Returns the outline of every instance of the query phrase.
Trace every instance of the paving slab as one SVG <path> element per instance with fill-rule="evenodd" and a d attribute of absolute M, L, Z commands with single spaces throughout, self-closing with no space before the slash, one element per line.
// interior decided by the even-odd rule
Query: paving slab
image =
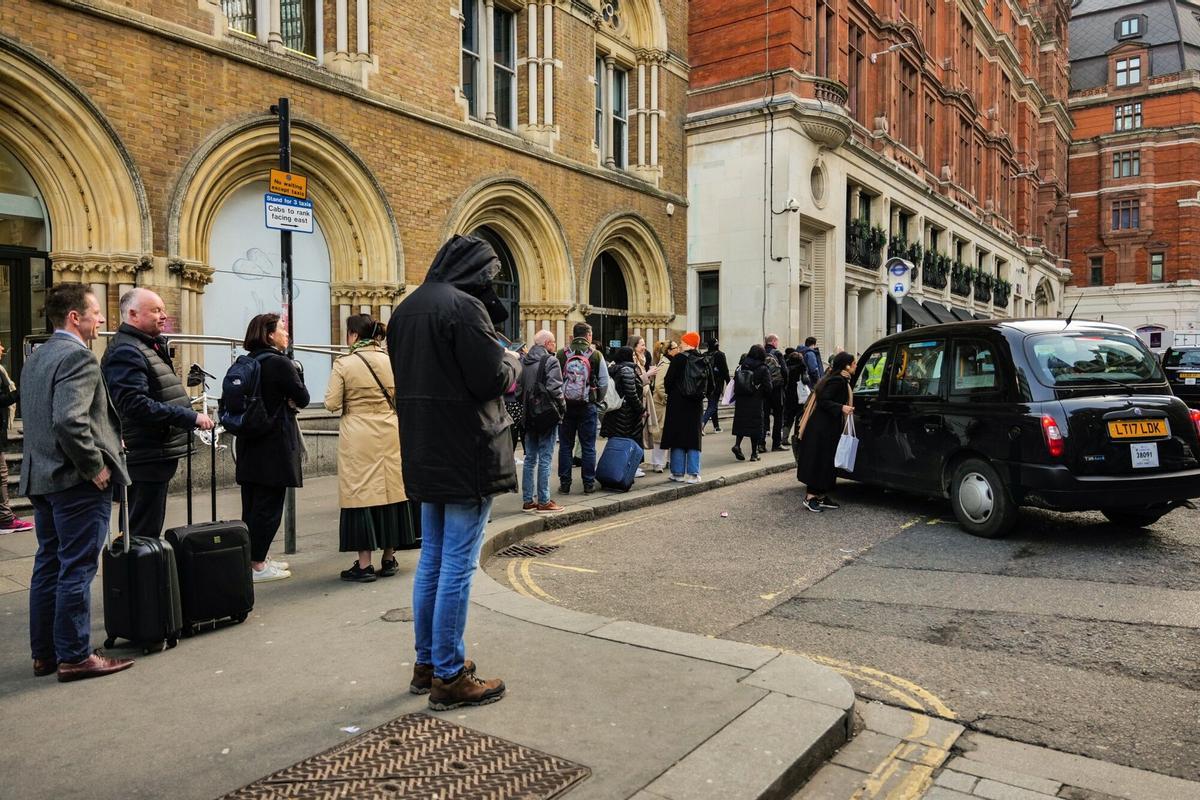
<path fill-rule="evenodd" d="M 976 761 L 966 757 L 955 757 L 946 764 L 947 769 L 984 779 L 989 779 L 1014 786 L 1045 794 L 1056 794 L 1062 786 L 1060 782 L 1020 773 L 1008 767 Z"/>
<path fill-rule="evenodd" d="M 988 779 L 981 779 L 973 791 L 973 795 L 991 800 L 1053 800 L 1057 795 L 1037 792 Z"/>
<path fill-rule="evenodd" d="M 832 706 L 844 710 L 853 709 L 855 697 L 851 688 L 845 679 L 833 670 L 798 655 L 783 653 L 757 669 L 745 679 L 746 683 L 788 695 Z"/>
<path fill-rule="evenodd" d="M 660 628 L 629 621 L 611 621 L 588 632 L 591 636 L 662 651 L 751 670 L 756 670 L 779 657 L 778 651 L 689 633 Z M 759 685 L 748 678 L 749 685 Z"/>
<path fill-rule="evenodd" d="M 869 776 L 867 772 L 860 771 L 835 763 L 827 763 L 819 769 L 794 797 L 794 800 L 849 800 Z"/>
<path fill-rule="evenodd" d="M 940 749 L 949 749 L 963 732 L 965 728 L 958 724 L 893 707 L 876 701 L 864 703 L 857 703 L 856 707 L 867 729 L 905 740 Z"/>
<path fill-rule="evenodd" d="M 895 753 L 901 743 L 900 739 L 864 729 L 832 757 L 831 763 L 854 769 L 868 774 L 875 770 L 877 766 Z"/>
<path fill-rule="evenodd" d="M 948 769 L 944 769 L 934 779 L 935 784 L 953 790 L 969 794 L 973 789 L 980 779 L 976 776 Z"/>

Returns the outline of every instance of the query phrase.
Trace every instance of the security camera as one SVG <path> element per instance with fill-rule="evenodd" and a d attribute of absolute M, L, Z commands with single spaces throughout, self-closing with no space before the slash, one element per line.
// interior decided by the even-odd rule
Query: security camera
<path fill-rule="evenodd" d="M 785 207 L 787 211 L 794 212 L 798 212 L 800 208 L 799 202 L 793 197 L 788 199 Z"/>

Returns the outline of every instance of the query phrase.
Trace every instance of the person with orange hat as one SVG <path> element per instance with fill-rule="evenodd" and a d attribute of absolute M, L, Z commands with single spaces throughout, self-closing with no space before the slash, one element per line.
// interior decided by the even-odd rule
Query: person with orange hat
<path fill-rule="evenodd" d="M 712 370 L 708 358 L 698 350 L 700 338 L 697 332 L 687 332 L 681 338 L 681 352 L 673 358 L 665 380 L 665 389 L 667 396 L 667 411 L 661 438 L 661 447 L 670 451 L 670 480 L 692 484 L 700 483 L 701 451 L 701 422 L 706 398 L 711 388 Z"/>

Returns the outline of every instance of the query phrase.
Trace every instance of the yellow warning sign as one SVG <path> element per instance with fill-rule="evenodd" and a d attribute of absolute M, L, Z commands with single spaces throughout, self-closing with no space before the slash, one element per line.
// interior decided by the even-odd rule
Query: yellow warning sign
<path fill-rule="evenodd" d="M 270 174 L 270 189 L 272 193 L 285 195 L 301 199 L 307 199 L 307 178 L 304 176 L 275 169 L 271 169 Z"/>

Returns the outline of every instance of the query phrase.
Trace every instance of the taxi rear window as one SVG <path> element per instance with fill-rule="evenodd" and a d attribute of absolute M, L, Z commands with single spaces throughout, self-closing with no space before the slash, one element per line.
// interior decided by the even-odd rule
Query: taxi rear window
<path fill-rule="evenodd" d="M 1200 369 L 1200 348 L 1188 350 L 1169 350 L 1165 356 L 1163 366 L 1170 368 L 1193 368 Z"/>
<path fill-rule="evenodd" d="M 1133 334 L 1081 332 L 1063 332 L 1034 335 L 1025 340 L 1025 350 L 1039 382 L 1048 387 L 1073 387 L 1154 382 L 1161 382 L 1164 378 L 1153 355 Z"/>

